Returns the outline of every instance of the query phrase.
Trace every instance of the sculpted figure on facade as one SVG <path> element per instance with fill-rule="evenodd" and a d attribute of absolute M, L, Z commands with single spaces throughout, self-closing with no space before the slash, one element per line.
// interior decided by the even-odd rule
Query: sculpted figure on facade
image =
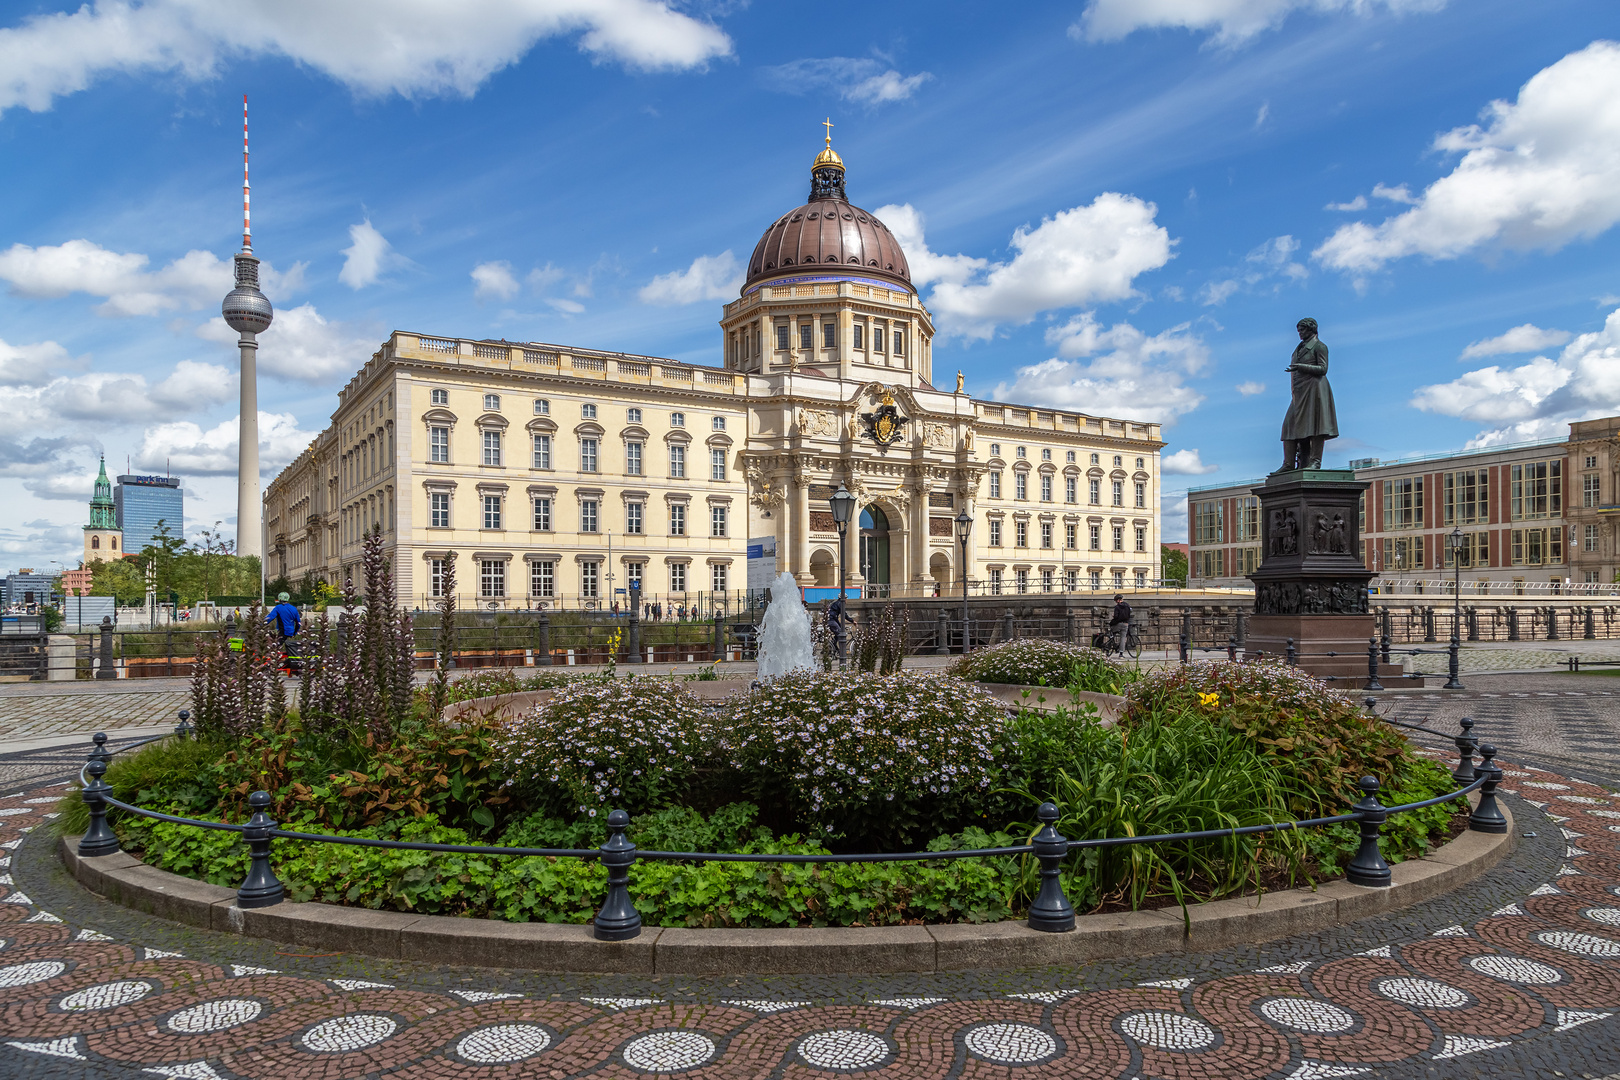
<path fill-rule="evenodd" d="M 923 445 L 933 448 L 948 449 L 951 444 L 951 430 L 946 424 L 935 422 L 925 422 L 922 426 Z"/>

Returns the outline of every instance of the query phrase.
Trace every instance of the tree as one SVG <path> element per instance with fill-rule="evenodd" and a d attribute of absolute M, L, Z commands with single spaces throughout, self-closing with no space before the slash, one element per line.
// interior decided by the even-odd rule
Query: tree
<path fill-rule="evenodd" d="M 1188 558 L 1186 554 L 1167 545 L 1161 545 L 1161 579 L 1164 585 L 1185 587 L 1188 579 Z"/>
<path fill-rule="evenodd" d="M 160 518 L 156 524 L 151 541 L 140 550 L 141 569 L 143 574 L 149 564 L 153 566 L 157 594 L 162 595 L 179 590 L 181 573 L 180 559 L 187 553 L 184 538 L 173 536 L 166 521 Z M 144 580 L 140 595 L 145 596 Z"/>
<path fill-rule="evenodd" d="M 214 594 L 212 569 L 216 556 L 231 556 L 234 552 L 234 540 L 224 539 L 221 529 L 222 521 L 216 520 L 213 529 L 203 529 L 200 533 L 201 541 L 192 549 L 202 556 L 202 596 L 206 597 Z"/>

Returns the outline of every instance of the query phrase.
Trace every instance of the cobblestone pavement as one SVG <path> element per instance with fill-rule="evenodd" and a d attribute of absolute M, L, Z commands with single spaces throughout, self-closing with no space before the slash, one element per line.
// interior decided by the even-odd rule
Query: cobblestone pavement
<path fill-rule="evenodd" d="M 878 977 L 677 978 L 571 977 L 382 961 L 353 955 L 308 955 L 268 943 L 183 928 L 125 910 L 78 889 L 55 862 L 50 818 L 63 786 L 37 782 L 0 800 L 0 1075 L 19 1078 L 241 1080 L 382 1077 L 456 1078 L 687 1075 L 697 1078 L 936 1077 L 1274 1078 L 1602 1077 L 1620 1070 L 1620 799 L 1603 786 L 1508 763 L 1509 802 L 1523 838 L 1511 858 L 1477 882 L 1429 903 L 1316 934 L 1204 954 L 1149 957 L 1063 969 Z"/>
<path fill-rule="evenodd" d="M 175 723 L 178 711 L 189 704 L 189 679 L 166 679 L 23 683 L 0 685 L 0 743 L 46 736 L 84 734 L 86 738 L 95 732 Z"/>

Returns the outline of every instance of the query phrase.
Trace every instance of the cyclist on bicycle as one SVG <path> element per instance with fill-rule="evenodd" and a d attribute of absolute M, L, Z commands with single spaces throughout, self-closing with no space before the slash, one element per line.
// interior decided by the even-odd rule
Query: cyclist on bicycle
<path fill-rule="evenodd" d="M 284 666 L 290 671 L 297 672 L 297 657 L 293 647 L 293 640 L 301 627 L 301 618 L 297 608 L 291 603 L 289 594 L 281 591 L 278 595 L 278 602 L 268 615 L 265 622 L 276 623 L 275 627 L 280 637 Z"/>
<path fill-rule="evenodd" d="M 1121 655 L 1125 654 L 1132 616 L 1132 609 L 1125 601 L 1123 594 L 1116 594 L 1114 598 L 1115 606 L 1109 625 L 1110 634 L 1113 636 L 1116 649 Z"/>

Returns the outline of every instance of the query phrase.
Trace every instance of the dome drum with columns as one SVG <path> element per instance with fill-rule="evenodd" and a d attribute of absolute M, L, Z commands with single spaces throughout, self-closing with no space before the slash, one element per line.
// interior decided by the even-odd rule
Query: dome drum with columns
<path fill-rule="evenodd" d="M 1133 586 L 1159 577 L 1159 425 L 971 398 L 958 375 L 951 390 L 932 382 L 934 324 L 913 283 L 905 254 L 888 226 L 847 198 L 847 170 L 829 140 L 812 164 L 809 200 L 770 223 L 755 247 L 738 297 L 723 307 L 721 365 L 710 368 L 598 349 L 395 333 L 344 389 L 331 426 L 267 491 L 265 520 L 290 577 L 309 572 L 334 583 L 355 572 L 365 529 L 382 528 L 402 594 L 425 608 L 439 602 L 432 583 L 454 553 L 463 607 L 606 606 L 615 587 L 636 580 L 647 599 L 672 605 L 734 603 L 757 575 L 752 552 L 774 550 L 769 572 L 789 571 L 806 587 L 837 588 L 840 548 L 827 499 L 843 484 L 861 506 L 848 538 L 846 580 L 869 595 L 925 597 L 960 588 L 964 573 L 979 592 L 1070 592 Z M 975 519 L 964 564 L 953 521 L 964 508 Z"/>

